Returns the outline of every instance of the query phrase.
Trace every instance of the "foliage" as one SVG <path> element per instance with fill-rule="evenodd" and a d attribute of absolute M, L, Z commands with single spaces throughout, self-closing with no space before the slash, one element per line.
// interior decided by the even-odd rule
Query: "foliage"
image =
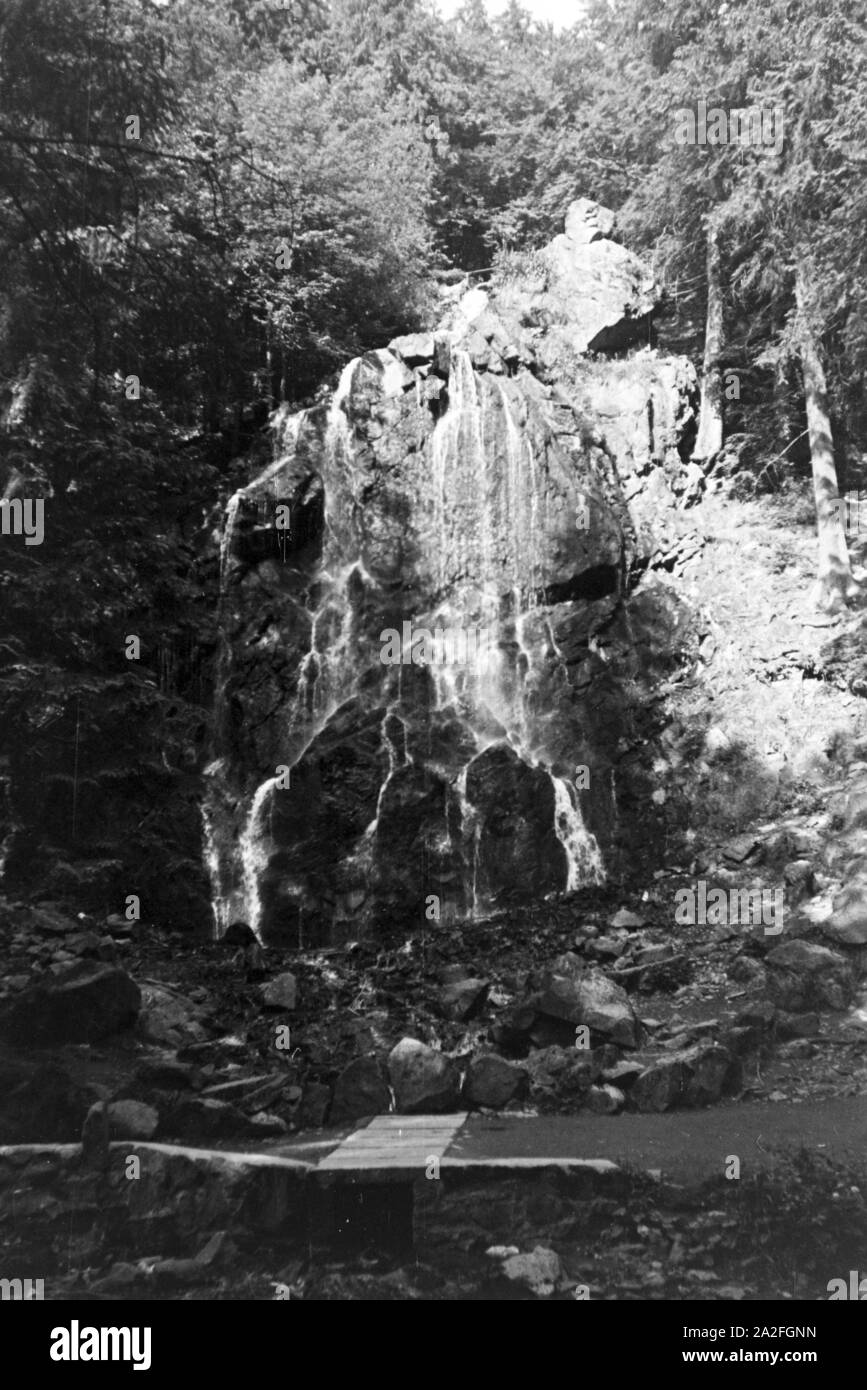
<path fill-rule="evenodd" d="M 173 863 L 198 861 L 198 808 L 188 775 L 205 756 L 213 645 L 218 504 L 232 488 L 232 460 L 255 447 L 275 403 L 307 404 L 348 357 L 431 321 L 434 271 L 490 267 L 506 278 L 557 230 L 570 200 L 589 195 L 617 209 L 620 234 L 650 255 L 671 296 L 661 341 L 699 355 L 703 336 L 705 226 L 712 216 L 721 230 L 727 331 L 726 362 L 743 382 L 728 427 L 757 441 L 760 464 L 788 447 L 804 428 L 794 358 L 798 328 L 793 289 L 795 263 L 809 270 L 812 326 L 823 346 L 840 436 L 854 455 L 864 435 L 865 243 L 866 9 L 836 0 L 815 9 L 802 0 L 594 0 L 571 30 L 537 24 L 515 0 L 495 19 L 475 0 L 445 21 L 431 0 L 80 0 L 7 0 L 0 17 L 0 256 L 7 271 L 0 294 L 0 488 L 46 501 L 47 541 L 37 548 L 3 537 L 0 564 L 6 616 L 0 684 L 4 756 L 15 788 L 7 815 L 22 876 L 32 872 L 45 842 L 115 864 L 118 837 L 146 828 L 137 859 L 159 878 L 159 807 L 175 798 Z M 675 144 L 674 113 L 699 101 L 781 107 L 786 127 L 781 149 Z M 125 766 L 127 803 L 120 791 L 84 797 Z M 144 639 L 140 664 L 122 655 L 128 632 Z"/>

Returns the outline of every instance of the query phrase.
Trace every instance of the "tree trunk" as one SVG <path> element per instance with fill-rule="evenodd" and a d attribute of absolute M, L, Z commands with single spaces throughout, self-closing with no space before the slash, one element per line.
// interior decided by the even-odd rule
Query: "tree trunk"
<path fill-rule="evenodd" d="M 800 418 L 800 394 L 789 370 L 778 369 L 773 382 L 773 400 L 772 404 L 774 436 L 779 442 L 781 447 L 789 448 L 801 431 Z"/>
<path fill-rule="evenodd" d="M 809 317 L 810 294 L 807 276 L 803 266 L 799 266 L 796 275 L 796 298 L 800 321 L 800 349 L 818 531 L 818 577 L 812 597 L 815 606 L 831 611 L 844 607 L 858 592 L 858 585 L 853 577 L 844 527 L 834 454 L 825 375 L 815 332 Z"/>
<path fill-rule="evenodd" d="M 707 313 L 701 389 L 701 402 L 697 436 L 692 458 L 697 461 L 711 460 L 721 450 L 723 439 L 723 395 L 720 357 L 723 338 L 723 307 L 721 265 L 717 228 L 712 220 L 708 222 L 706 271 L 707 279 Z"/>

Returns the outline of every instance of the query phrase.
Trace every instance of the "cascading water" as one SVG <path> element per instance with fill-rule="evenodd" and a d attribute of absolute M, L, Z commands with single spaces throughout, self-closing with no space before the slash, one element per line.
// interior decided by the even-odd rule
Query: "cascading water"
<path fill-rule="evenodd" d="M 471 584 L 455 587 L 451 616 L 466 624 L 479 623 L 488 636 L 484 658 L 467 671 L 446 660 L 435 672 L 437 708 L 468 706 L 488 713 L 525 764 L 544 769 L 554 791 L 554 831 L 566 854 L 566 891 L 605 880 L 598 842 L 585 828 L 575 792 L 545 764 L 544 748 L 537 748 L 538 720 L 532 703 L 537 682 L 536 662 L 527 633 L 537 606 L 539 550 L 539 482 L 532 440 L 520 431 L 505 384 L 495 378 L 493 400 L 482 394 L 467 352 L 454 352 L 449 384 L 449 408 L 435 430 L 432 451 L 439 561 L 438 582 L 444 587 L 448 573 L 466 575 Z M 467 768 L 463 769 L 455 784 L 462 815 L 466 862 L 472 866 L 471 900 L 473 917 L 480 911 L 479 866 L 479 816 L 467 797 Z M 488 442 L 493 437 L 504 441 L 505 459 L 496 459 Z M 506 428 L 490 429 L 490 413 L 498 407 Z M 489 740 L 476 728 L 476 746 L 480 752 Z M 506 654 L 510 645 L 516 653 L 510 662 Z"/>
<path fill-rule="evenodd" d="M 329 403 L 274 415 L 275 455 L 268 468 L 230 501 L 221 550 L 220 640 L 214 746 L 203 819 L 218 931 L 239 916 L 253 921 L 263 940 L 320 945 L 374 928 L 411 931 L 427 922 L 481 914 L 597 883 L 604 875 L 600 844 L 615 851 L 619 841 L 614 778 L 635 728 L 634 660 L 639 636 L 670 610 L 655 591 L 639 595 L 639 623 L 632 625 L 632 592 L 649 559 L 658 490 L 680 508 L 675 482 L 693 411 L 690 365 L 631 359 L 615 366 L 636 391 L 611 388 L 607 366 L 575 344 L 628 345 L 641 339 L 654 299 L 650 292 L 633 295 L 614 331 L 595 280 L 575 275 L 568 231 L 544 252 L 544 273 L 496 275 L 455 302 L 447 290 L 439 327 L 406 334 L 348 364 Z M 632 441 L 645 434 L 644 401 L 668 439 L 648 488 L 633 486 L 646 462 Z M 264 497 L 289 502 L 293 527 L 279 554 L 256 510 Z M 282 766 L 292 769 L 289 787 L 273 782 Z M 637 282 L 638 268 L 624 251 L 623 267 Z M 440 916 L 425 915 L 432 896 Z"/>
<path fill-rule="evenodd" d="M 363 568 L 358 558 L 347 563 L 333 519 L 334 508 L 343 500 L 352 464 L 352 436 L 345 409 L 356 364 L 353 360 L 344 369 L 329 408 L 323 442 L 323 472 L 327 485 L 319 585 L 322 594 L 311 616 L 309 650 L 301 657 L 294 700 L 288 702 L 281 732 L 281 764 L 291 770 L 351 689 L 357 674 L 351 653 L 353 612 L 345 591 L 352 576 Z M 269 858 L 271 836 L 269 811 L 279 782 L 275 774 L 264 779 L 249 796 L 246 808 L 235 808 L 236 842 L 233 888 L 226 889 L 226 868 L 216 843 L 214 824 L 225 762 L 218 758 L 206 771 L 216 792 L 203 807 L 206 863 L 210 874 L 217 934 L 225 930 L 231 920 L 243 920 L 259 935 L 262 910 L 259 880 Z M 289 417 L 282 408 L 275 416 L 272 426 L 278 457 L 247 491 L 279 498 L 278 480 L 295 458 L 308 410 Z M 221 546 L 221 611 L 226 607 L 234 533 L 246 494 L 243 488 L 229 500 Z M 218 664 L 218 691 L 224 675 L 222 659 Z"/>
<path fill-rule="evenodd" d="M 425 383 L 388 352 L 370 354 L 347 365 L 328 408 L 275 416 L 276 459 L 263 474 L 229 501 L 221 552 L 221 624 L 226 652 L 218 683 L 218 743 L 204 816 L 217 931 L 240 918 L 266 940 L 278 921 L 314 923 L 318 913 L 351 912 L 352 903 L 388 901 L 393 912 L 429 878 L 464 916 L 486 916 L 507 895 L 576 890 L 605 876 L 597 843 L 583 823 L 578 797 L 562 776 L 568 739 L 547 707 L 550 691 L 567 680 L 544 605 L 551 457 L 525 419 L 529 407 L 514 383 L 477 374 L 467 351 L 453 350 L 437 416 L 431 420 Z M 289 557 L 245 560 L 243 541 L 248 505 L 263 496 L 321 498 L 318 523 L 295 531 Z M 419 661 L 405 638 L 405 623 L 430 635 L 428 656 Z M 401 632 L 397 670 L 383 658 L 385 631 Z M 290 791 L 275 777 L 278 766 L 291 768 Z M 382 438 L 393 452 L 379 465 Z"/>
<path fill-rule="evenodd" d="M 467 782 L 468 768 L 465 767 L 456 780 L 454 786 L 460 811 L 462 831 L 467 854 L 468 885 L 469 889 L 468 898 L 469 918 L 475 919 L 482 915 L 478 886 L 479 866 L 480 828 L 478 813 L 476 809 L 467 797 Z"/>
<path fill-rule="evenodd" d="M 262 906 L 259 888 L 259 878 L 268 861 L 268 842 L 270 838 L 270 819 L 271 801 L 279 780 L 275 777 L 262 783 L 255 792 L 246 825 L 240 837 L 239 847 L 242 871 L 244 920 L 258 936 L 260 932 Z"/>
<path fill-rule="evenodd" d="M 571 892 L 588 883 L 601 884 L 605 878 L 601 855 L 595 838 L 588 833 L 574 798 L 574 793 L 565 779 L 551 775 L 555 796 L 555 831 L 565 851 L 568 868 L 566 891 Z"/>

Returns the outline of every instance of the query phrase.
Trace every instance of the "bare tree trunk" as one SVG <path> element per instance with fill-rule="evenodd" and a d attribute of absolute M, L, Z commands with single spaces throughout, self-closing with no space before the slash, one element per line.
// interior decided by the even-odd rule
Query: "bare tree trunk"
<path fill-rule="evenodd" d="M 800 430 L 798 397 L 795 393 L 796 389 L 787 369 L 784 373 L 778 368 L 773 384 L 773 402 L 772 407 L 775 439 L 780 441 L 780 446 L 790 447 L 788 441 L 794 441 Z"/>
<path fill-rule="evenodd" d="M 833 611 L 845 606 L 858 592 L 858 585 L 853 577 L 843 522 L 827 397 L 826 381 L 816 336 L 809 315 L 810 296 L 807 275 L 803 266 L 799 264 L 796 274 L 796 298 L 800 321 L 800 349 L 818 531 L 818 577 L 812 597 L 815 606 Z"/>
<path fill-rule="evenodd" d="M 697 436 L 692 456 L 694 460 L 710 460 L 721 450 L 723 439 L 723 395 L 720 357 L 723 338 L 723 306 L 721 264 L 717 229 L 712 218 L 708 221 L 706 270 L 707 280 L 707 313 L 701 389 L 701 402 Z"/>

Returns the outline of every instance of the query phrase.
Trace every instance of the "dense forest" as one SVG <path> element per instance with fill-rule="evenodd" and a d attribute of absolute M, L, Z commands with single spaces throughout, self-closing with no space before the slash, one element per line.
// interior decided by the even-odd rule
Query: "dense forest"
<path fill-rule="evenodd" d="M 11 1261 L 0 1294 L 47 1279 L 53 1297 L 185 1299 L 857 1299 L 864 1242 L 867 907 L 867 0 L 582 0 L 557 27 L 536 18 L 537 0 L 442 10 L 436 0 L 0 0 L 0 1208 Z"/>
<path fill-rule="evenodd" d="M 308 405 L 349 357 L 434 319 L 438 281 L 488 269 L 549 239 L 570 200 L 586 194 L 616 209 L 622 237 L 650 256 L 667 298 L 655 328 L 662 343 L 704 361 L 704 403 L 696 454 L 742 469 L 759 489 L 779 488 L 810 465 L 803 370 L 817 403 L 815 432 L 832 433 L 841 490 L 858 482 L 864 435 L 862 380 L 865 366 L 865 12 L 864 5 L 646 0 L 594 5 L 564 32 L 534 22 L 515 0 L 495 19 L 473 0 L 446 22 L 426 0 L 169 0 L 6 0 L 0 20 L 0 230 L 5 275 L 0 320 L 0 399 L 5 497 L 44 497 L 50 543 L 1 549 L 4 608 L 2 707 L 7 779 L 18 788 L 5 812 L 11 882 L 32 871 L 35 834 L 58 857 L 56 888 L 106 898 L 124 877 L 110 848 L 120 816 L 135 874 L 146 875 L 155 835 L 174 842 L 174 870 L 149 886 L 201 905 L 193 782 L 203 756 L 214 646 L 214 525 L 238 478 L 232 462 L 252 448 L 276 404 Z M 678 113 L 702 100 L 712 107 L 774 110 L 784 138 L 768 143 L 678 141 Z M 844 598 L 852 585 L 845 539 L 833 517 L 834 480 L 818 502 L 824 522 L 823 579 Z M 169 785 L 182 792 L 170 827 L 157 809 Z M 128 636 L 140 637 L 140 660 L 128 661 Z"/>

